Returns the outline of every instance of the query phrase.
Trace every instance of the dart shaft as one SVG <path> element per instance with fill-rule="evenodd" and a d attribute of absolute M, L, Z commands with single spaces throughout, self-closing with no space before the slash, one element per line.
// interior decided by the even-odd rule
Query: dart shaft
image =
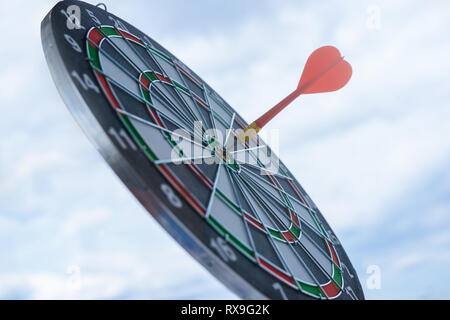
<path fill-rule="evenodd" d="M 248 141 L 256 135 L 264 126 L 293 101 L 303 92 L 304 88 L 300 87 L 295 90 L 281 101 L 244 129 L 238 136 L 241 141 Z"/>
<path fill-rule="evenodd" d="M 264 126 L 293 101 L 301 94 L 302 90 L 302 88 L 300 88 L 295 90 L 281 101 L 260 117 L 256 120 L 254 121 L 256 125 L 260 128 L 264 127 Z"/>

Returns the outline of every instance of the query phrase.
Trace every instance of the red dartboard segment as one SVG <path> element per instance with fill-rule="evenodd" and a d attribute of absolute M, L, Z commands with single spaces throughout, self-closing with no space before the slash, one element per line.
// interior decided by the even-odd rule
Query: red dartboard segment
<path fill-rule="evenodd" d="M 161 75 L 162 74 L 156 73 L 156 75 L 159 79 L 160 80 L 167 83 L 170 83 L 170 80 Z"/>
<path fill-rule="evenodd" d="M 298 240 L 297 237 L 294 236 L 291 232 L 292 231 L 283 231 L 282 234 L 286 242 L 292 243 L 297 241 Z"/>
<path fill-rule="evenodd" d="M 297 218 L 296 213 L 289 208 L 291 206 L 288 199 L 286 197 L 283 193 L 279 191 L 279 193 L 283 200 L 286 204 L 287 206 L 286 210 L 290 218 L 291 222 L 290 226 L 289 226 L 287 231 L 282 231 L 281 233 L 287 242 L 292 243 L 298 241 L 301 235 L 301 228 L 300 223 Z M 277 187 L 277 189 L 282 190 L 284 189 L 282 187 L 274 176 L 268 175 L 270 176 L 268 176 L 273 185 Z M 294 235 L 292 229 L 295 228 L 300 232 L 299 236 Z"/>
<path fill-rule="evenodd" d="M 295 226 L 300 228 L 300 224 L 298 220 L 297 216 L 291 209 L 287 209 L 289 214 L 292 221 Z"/>
<path fill-rule="evenodd" d="M 285 272 L 274 266 L 264 259 L 260 257 L 256 257 L 259 264 L 271 274 L 285 283 L 292 287 L 297 288 L 296 284 L 295 283 L 291 277 Z"/>
<path fill-rule="evenodd" d="M 88 39 L 92 41 L 92 43 L 96 45 L 98 49 L 98 46 L 103 38 L 104 38 L 102 34 L 99 33 L 97 29 L 92 29 L 88 34 Z"/>
<path fill-rule="evenodd" d="M 103 75 L 98 72 L 95 72 L 95 74 L 97 78 L 100 83 L 103 90 L 109 99 L 114 108 L 119 109 L 120 111 L 121 107 L 108 85 L 106 79 Z"/>
<path fill-rule="evenodd" d="M 320 287 L 322 288 L 328 298 L 333 298 L 337 296 L 341 293 L 341 290 L 332 282 L 331 282 L 328 284 Z"/>
<path fill-rule="evenodd" d="M 328 247 L 334 263 L 340 268 L 341 267 L 340 262 L 337 256 L 332 244 L 328 241 L 326 241 Z"/>
<path fill-rule="evenodd" d="M 147 92 L 148 92 L 148 89 L 150 85 L 150 81 L 149 81 L 148 77 L 143 74 L 142 74 L 139 79 L 140 83 L 140 87 Z"/>
<path fill-rule="evenodd" d="M 288 180 L 288 184 L 289 183 L 291 187 L 294 191 L 301 201 L 308 209 L 313 210 L 302 194 L 295 185 L 295 184 L 292 183 L 292 181 Z"/>

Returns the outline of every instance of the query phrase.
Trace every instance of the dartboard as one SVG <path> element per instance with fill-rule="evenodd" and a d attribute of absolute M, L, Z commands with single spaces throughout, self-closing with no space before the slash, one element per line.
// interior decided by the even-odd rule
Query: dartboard
<path fill-rule="evenodd" d="M 218 279 L 240 297 L 247 299 L 360 299 L 364 297 L 357 275 L 339 241 L 315 204 L 284 164 L 260 137 L 256 136 L 250 141 L 239 141 L 237 132 L 247 127 L 247 122 L 216 92 L 186 65 L 157 42 L 128 23 L 108 12 L 104 6 L 94 6 L 78 1 L 63 1 L 58 3 L 44 19 L 41 26 L 42 41 L 46 59 L 54 81 L 65 103 L 83 130 L 114 171 L 144 207 L 182 247 Z"/>

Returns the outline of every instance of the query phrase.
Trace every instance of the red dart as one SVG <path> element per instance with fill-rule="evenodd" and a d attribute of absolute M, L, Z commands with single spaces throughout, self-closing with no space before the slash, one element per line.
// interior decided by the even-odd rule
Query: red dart
<path fill-rule="evenodd" d="M 307 61 L 298 85 L 294 91 L 264 114 L 252 123 L 240 133 L 239 137 L 241 141 L 248 141 L 261 130 L 264 126 L 293 101 L 302 94 L 329 92 L 335 91 L 345 86 L 351 77 L 352 73 L 351 65 L 341 55 L 338 49 L 332 46 L 324 46 L 314 51 L 309 57 Z"/>

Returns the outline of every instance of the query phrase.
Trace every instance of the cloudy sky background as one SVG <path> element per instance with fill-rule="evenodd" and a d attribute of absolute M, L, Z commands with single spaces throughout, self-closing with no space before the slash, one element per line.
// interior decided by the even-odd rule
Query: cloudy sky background
<path fill-rule="evenodd" d="M 329 44 L 337 46 L 353 66 L 354 74 L 349 84 L 340 92 L 302 97 L 273 121 L 266 130 L 279 129 L 281 138 L 280 156 L 316 202 L 336 232 L 357 270 L 367 298 L 401 299 L 450 298 L 450 79 L 450 36 L 450 4 L 445 1 L 379 1 L 198 1 L 111 1 L 106 2 L 109 10 L 135 25 L 165 46 L 200 75 L 250 122 L 294 89 L 307 56 L 318 47 Z M 0 292 L 0 299 L 73 298 L 156 298 L 162 299 L 237 298 L 182 250 L 153 220 L 129 193 L 84 136 L 60 99 L 48 71 L 40 43 L 40 21 L 56 2 L 50 1 L 0 1 L 0 26 L 2 33 L 0 80 Z M 374 271 L 380 275 L 381 289 L 366 284 Z"/>

